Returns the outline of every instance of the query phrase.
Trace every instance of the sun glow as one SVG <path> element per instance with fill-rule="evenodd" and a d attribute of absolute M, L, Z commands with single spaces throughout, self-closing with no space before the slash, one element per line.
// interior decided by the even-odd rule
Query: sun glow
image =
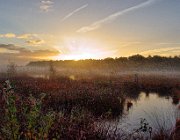
<path fill-rule="evenodd" d="M 99 59 L 104 58 L 109 56 L 111 52 L 105 49 L 103 45 L 94 41 L 85 39 L 74 39 L 70 38 L 72 39 L 66 39 L 63 45 L 60 46 L 62 47 L 57 47 L 61 53 L 53 59 L 57 60 L 73 60 L 90 59 Z"/>

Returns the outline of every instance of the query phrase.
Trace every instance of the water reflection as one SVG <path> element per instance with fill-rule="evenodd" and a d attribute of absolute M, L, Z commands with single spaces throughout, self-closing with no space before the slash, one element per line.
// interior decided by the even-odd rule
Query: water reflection
<path fill-rule="evenodd" d="M 180 113 L 178 109 L 179 101 L 174 104 L 174 99 L 168 96 L 161 96 L 162 94 L 153 93 L 149 93 L 141 92 L 136 100 L 131 100 L 131 102 L 128 101 L 127 104 L 127 109 L 125 109 L 125 115 L 124 117 L 119 119 L 118 122 L 118 127 L 125 128 L 129 128 L 127 129 L 131 130 L 135 129 L 139 127 L 139 123 L 141 118 L 145 118 L 150 124 L 154 129 L 158 129 L 161 127 L 162 127 L 168 130 L 173 129 L 171 128 L 175 125 L 176 119 L 180 117 Z"/>

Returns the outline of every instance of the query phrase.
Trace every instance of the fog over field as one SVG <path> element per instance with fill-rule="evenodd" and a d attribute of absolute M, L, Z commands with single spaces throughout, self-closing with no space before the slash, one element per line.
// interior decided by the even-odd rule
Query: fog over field
<path fill-rule="evenodd" d="M 180 0 L 0 0 L 0 140 L 180 140 Z"/>
<path fill-rule="evenodd" d="M 172 77 L 176 78 L 179 77 L 180 73 L 180 57 L 162 57 L 158 56 L 148 57 L 144 57 L 140 55 L 133 55 L 135 56 L 126 57 L 122 57 L 114 59 L 112 58 L 108 58 L 100 60 L 95 60 L 91 59 L 85 60 L 80 60 L 76 61 L 72 60 L 46 61 L 34 61 L 30 62 L 25 65 L 21 66 L 19 66 L 14 63 L 10 63 L 7 65 L 3 67 L 1 65 L 0 71 L 5 74 L 9 67 L 9 66 L 14 65 L 15 68 L 17 73 L 22 74 L 26 74 L 26 75 L 38 77 L 38 76 L 43 77 L 48 77 L 50 71 L 53 71 L 56 77 L 61 76 L 73 77 L 78 79 L 85 78 L 91 78 L 97 76 L 109 76 L 116 77 L 126 75 L 132 75 L 136 74 L 141 75 L 156 75 L 166 77 Z"/>

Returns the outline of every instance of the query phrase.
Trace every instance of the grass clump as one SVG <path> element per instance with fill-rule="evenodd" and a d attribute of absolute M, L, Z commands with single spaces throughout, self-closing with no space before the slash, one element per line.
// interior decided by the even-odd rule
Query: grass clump
<path fill-rule="evenodd" d="M 22 101 L 18 95 L 16 95 L 9 81 L 6 81 L 4 85 L 2 100 L 3 100 L 4 112 L 1 114 L 4 118 L 1 123 L 1 127 L 0 131 L 3 139 L 9 139 L 16 140 L 24 138 L 22 139 L 41 139 L 46 138 L 49 130 L 54 121 L 55 114 L 53 112 L 43 113 L 41 110 L 41 106 L 43 98 L 43 97 L 39 99 L 36 99 L 32 96 L 29 97 L 27 102 L 26 103 Z"/>

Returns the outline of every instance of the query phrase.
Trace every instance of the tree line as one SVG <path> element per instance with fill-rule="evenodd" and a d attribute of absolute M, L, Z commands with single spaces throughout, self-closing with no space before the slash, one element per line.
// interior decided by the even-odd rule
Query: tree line
<path fill-rule="evenodd" d="M 46 61 L 37 61 L 29 62 L 27 66 L 44 67 L 50 66 L 49 65 L 50 63 L 54 65 L 53 66 L 57 67 L 66 68 L 78 68 L 99 69 L 105 69 L 103 68 L 110 69 L 115 69 L 128 70 L 126 69 L 132 70 L 130 69 L 137 70 L 150 70 L 148 69 L 159 70 L 163 69 L 170 70 L 180 70 L 180 56 L 169 57 L 157 56 L 158 55 L 145 57 L 143 56 L 138 54 L 136 55 L 135 55 L 127 57 L 110 58 L 100 59 L 95 59 L 77 60 L 79 61 L 71 60 L 66 60 Z"/>

